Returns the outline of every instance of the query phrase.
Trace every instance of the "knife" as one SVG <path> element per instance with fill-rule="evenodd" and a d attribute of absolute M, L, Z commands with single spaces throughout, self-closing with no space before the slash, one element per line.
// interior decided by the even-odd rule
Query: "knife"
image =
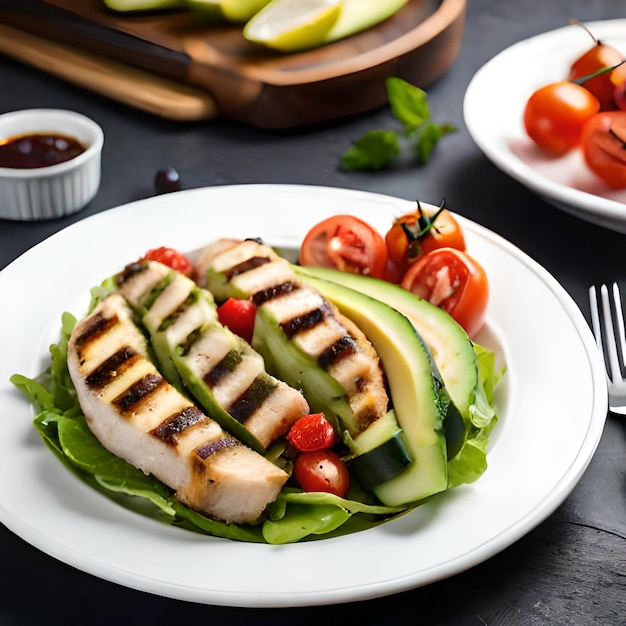
<path fill-rule="evenodd" d="M 60 42 L 79 46 L 117 59 L 131 65 L 148 70 L 175 80 L 185 81 L 188 67 L 191 62 L 190 56 L 184 52 L 178 51 L 117 29 L 75 12 L 41 0 L 0 0 L 0 22 L 48 38 L 52 38 Z"/>

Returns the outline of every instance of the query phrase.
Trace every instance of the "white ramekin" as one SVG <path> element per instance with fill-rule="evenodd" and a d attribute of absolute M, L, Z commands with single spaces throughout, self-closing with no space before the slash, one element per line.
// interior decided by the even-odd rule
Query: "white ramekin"
<path fill-rule="evenodd" d="M 38 220 L 58 218 L 75 212 L 83 208 L 94 198 L 100 185 L 101 169 L 101 154 L 105 136 L 100 126 L 86 116 L 72 111 L 56 109 L 29 109 L 10 112 L 0 115 L 0 138 L 4 139 L 31 133 L 58 133 L 74 137 L 87 147 L 86 151 L 71 160 L 47 167 L 24 169 L 0 167 L 0 218 L 12 220 Z"/>

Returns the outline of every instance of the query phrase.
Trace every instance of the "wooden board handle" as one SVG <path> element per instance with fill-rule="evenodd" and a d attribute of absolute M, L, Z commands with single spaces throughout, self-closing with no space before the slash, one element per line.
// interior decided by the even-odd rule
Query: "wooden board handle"
<path fill-rule="evenodd" d="M 6 55 L 97 93 L 164 118 L 179 121 L 197 121 L 215 118 L 219 114 L 214 100 L 210 94 L 202 90 L 156 76 L 144 71 L 130 67 L 104 57 L 87 52 L 0 24 L 0 52 Z"/>

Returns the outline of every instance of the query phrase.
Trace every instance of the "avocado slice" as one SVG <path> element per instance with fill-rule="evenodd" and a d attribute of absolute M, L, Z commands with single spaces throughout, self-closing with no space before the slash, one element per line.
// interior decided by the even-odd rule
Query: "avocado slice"
<path fill-rule="evenodd" d="M 310 276 L 338 283 L 386 303 L 406 316 L 429 348 L 435 365 L 451 399 L 444 422 L 448 451 L 448 460 L 454 458 L 463 447 L 471 420 L 471 410 L 476 401 L 479 383 L 477 359 L 473 344 L 466 332 L 449 314 L 426 300 L 420 298 L 399 286 L 380 279 L 340 271 L 328 268 L 294 266 L 295 271 L 303 278 Z"/>
<path fill-rule="evenodd" d="M 388 305 L 367 295 L 334 282 L 324 280 L 298 270 L 298 275 L 327 298 L 347 317 L 360 327 L 374 346 L 380 358 L 387 377 L 394 409 L 398 422 L 404 433 L 413 461 L 398 475 L 372 489 L 381 502 L 388 506 L 398 506 L 416 502 L 447 489 L 447 453 L 443 422 L 449 402 L 449 397 L 441 381 L 433 375 L 430 352 L 407 317 Z"/>

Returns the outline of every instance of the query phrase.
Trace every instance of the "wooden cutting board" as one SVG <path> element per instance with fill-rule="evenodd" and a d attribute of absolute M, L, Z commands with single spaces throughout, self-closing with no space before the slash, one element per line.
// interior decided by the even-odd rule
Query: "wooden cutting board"
<path fill-rule="evenodd" d="M 387 101 L 384 83 L 388 76 L 398 76 L 425 89 L 450 67 L 458 52 L 464 27 L 466 0 L 410 0 L 395 16 L 369 30 L 317 49 L 293 54 L 277 53 L 245 41 L 240 26 L 212 24 L 185 10 L 131 16 L 108 11 L 101 0 L 0 0 L 0 52 L 104 95 L 168 119 L 198 120 L 224 116 L 258 128 L 293 128 L 350 116 L 383 106 Z"/>

